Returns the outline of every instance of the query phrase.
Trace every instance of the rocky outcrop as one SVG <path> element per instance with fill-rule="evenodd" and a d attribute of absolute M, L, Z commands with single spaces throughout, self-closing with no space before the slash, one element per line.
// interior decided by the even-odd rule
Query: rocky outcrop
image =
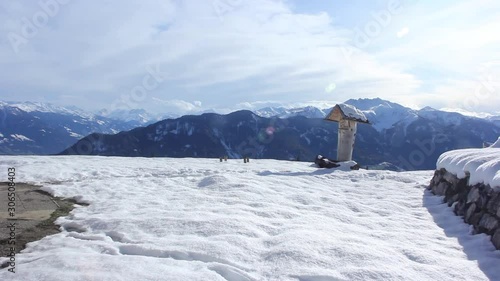
<path fill-rule="evenodd" d="M 435 195 L 444 196 L 444 201 L 448 206 L 452 207 L 455 214 L 463 217 L 465 222 L 472 225 L 476 234 L 483 233 L 490 235 L 492 242 L 496 248 L 500 250 L 500 188 L 493 188 L 488 185 L 478 184 L 472 186 L 468 185 L 469 179 L 468 175 L 462 179 L 458 178 L 444 169 L 441 169 L 436 171 L 428 189 Z"/>

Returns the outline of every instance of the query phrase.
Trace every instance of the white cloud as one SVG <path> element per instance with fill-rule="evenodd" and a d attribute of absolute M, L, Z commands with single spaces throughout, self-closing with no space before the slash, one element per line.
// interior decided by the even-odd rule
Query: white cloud
<path fill-rule="evenodd" d="M 404 11 L 405 15 L 395 16 L 386 31 L 391 38 L 382 35 L 366 49 L 348 47 L 353 31 L 338 23 L 327 13 L 304 14 L 290 8 L 288 1 L 270 0 L 240 1 L 222 1 L 232 4 L 221 10 L 213 7 L 214 1 L 194 1 L 154 0 L 141 2 L 126 0 L 119 3 L 96 1 L 70 1 L 15 55 L 7 41 L 0 42 L 0 83 L 6 92 L 15 93 L 16 99 L 31 100 L 43 95 L 51 102 L 65 95 L 81 96 L 78 105 L 89 108 L 103 108 L 141 83 L 147 73 L 146 66 L 159 65 L 166 78 L 159 86 L 149 91 L 146 98 L 135 106 L 160 111 L 173 110 L 191 112 L 213 108 L 233 109 L 257 107 L 260 101 L 269 100 L 277 104 L 304 103 L 310 100 L 339 101 L 360 97 L 381 97 L 414 104 L 459 101 L 456 90 L 465 95 L 469 91 L 454 85 L 452 81 L 461 81 L 455 74 L 465 75 L 473 83 L 478 79 L 477 71 L 470 71 L 482 62 L 492 60 L 499 40 L 494 35 L 500 24 L 497 17 L 491 16 L 458 30 L 445 20 L 470 11 L 485 13 L 497 4 L 488 0 L 476 5 L 466 2 L 444 9 L 436 9 L 431 5 L 420 2 Z M 39 8 L 37 2 L 25 2 L 0 3 L 0 36 L 21 30 L 20 18 L 32 16 Z M 439 70 L 442 76 L 431 77 L 415 68 L 430 68 Z M 396 40 L 394 33 L 401 37 L 409 33 L 409 28 L 400 26 L 411 26 L 412 37 L 407 40 Z M 13 99 L 8 96 L 0 95 L 0 99 Z"/>
<path fill-rule="evenodd" d="M 407 27 L 402 28 L 398 33 L 397 31 L 397 37 L 400 38 L 404 37 L 405 36 L 409 33 L 409 28 Z"/>
<path fill-rule="evenodd" d="M 156 107 L 157 107 L 162 111 L 172 113 L 183 113 L 181 112 L 187 113 L 201 110 L 201 103 L 195 101 L 193 103 L 179 99 L 165 100 L 159 98 L 153 97 L 152 99 L 157 103 Z"/>

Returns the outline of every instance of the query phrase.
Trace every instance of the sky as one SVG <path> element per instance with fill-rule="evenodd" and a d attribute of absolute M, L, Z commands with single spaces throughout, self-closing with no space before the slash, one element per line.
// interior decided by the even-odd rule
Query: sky
<path fill-rule="evenodd" d="M 353 98 L 382 98 L 414 108 L 431 107 L 500 114 L 500 1 L 491 0 L 451 1 L 395 0 L 335 1 L 313 0 L 87 0 L 49 0 L 31 1 L 11 0 L 0 3 L 0 101 L 33 101 L 76 106 L 88 110 L 109 110 L 142 108 L 155 113 L 187 114 L 212 110 L 226 112 L 238 109 L 257 109 L 268 106 L 291 106 L 314 105 L 325 107 Z"/>

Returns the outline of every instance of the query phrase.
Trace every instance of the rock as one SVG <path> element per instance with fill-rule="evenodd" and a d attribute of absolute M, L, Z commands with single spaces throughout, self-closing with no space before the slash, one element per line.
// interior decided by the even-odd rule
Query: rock
<path fill-rule="evenodd" d="M 452 185 L 456 185 L 455 186 L 458 184 L 459 180 L 456 176 L 448 172 L 445 172 L 443 176 L 444 181 L 445 180 Z"/>
<path fill-rule="evenodd" d="M 484 186 L 484 194 L 485 194 L 489 197 L 491 197 L 492 188 L 488 185 Z"/>
<path fill-rule="evenodd" d="M 464 218 L 465 222 L 470 223 L 472 217 L 476 210 L 476 204 L 472 202 L 465 212 L 465 216 Z"/>
<path fill-rule="evenodd" d="M 459 201 L 463 196 L 462 194 L 466 194 L 467 186 L 467 182 L 466 180 L 462 180 L 458 181 L 457 179 L 456 184 L 447 184 L 450 186 L 446 189 L 445 194 L 445 202 L 450 206 L 455 202 Z"/>
<path fill-rule="evenodd" d="M 489 235 L 491 235 L 498 229 L 499 223 L 496 217 L 487 213 L 485 214 L 484 214 L 479 222 L 479 230 L 481 233 L 485 233 Z"/>
<path fill-rule="evenodd" d="M 434 194 L 440 196 L 444 195 L 446 191 L 447 187 L 448 189 L 448 184 L 445 182 L 440 182 L 433 190 Z"/>
<path fill-rule="evenodd" d="M 449 173 L 444 169 L 440 169 L 435 172 L 428 188 L 434 195 L 444 196 L 443 202 L 447 203 L 451 207 L 456 215 L 462 216 L 465 222 L 473 226 L 474 229 L 473 234 L 481 233 L 485 233 L 492 236 L 491 240 L 496 249 L 500 250 L 500 191 L 483 184 L 478 184 L 474 186 L 469 186 L 469 175 L 462 179 L 458 179 L 455 175 Z"/>
<path fill-rule="evenodd" d="M 483 192 L 481 192 L 480 197 L 477 203 L 477 204 L 479 208 L 487 210 L 486 209 L 486 207 L 489 200 L 489 197 Z"/>
<path fill-rule="evenodd" d="M 496 214 L 500 208 L 500 191 L 493 191 L 491 197 L 487 203 L 486 206 L 487 211 L 491 213 L 492 214 Z"/>
<path fill-rule="evenodd" d="M 462 178 L 464 179 L 460 179 L 457 184 L 457 192 L 463 192 L 467 189 L 468 185 L 469 178 Z"/>
<path fill-rule="evenodd" d="M 480 212 L 478 213 L 473 213 L 471 217 L 469 223 L 474 226 L 475 229 L 478 229 L 479 223 L 481 220 L 484 214 L 484 212 Z"/>
<path fill-rule="evenodd" d="M 491 240 L 493 244 L 497 250 L 500 250 L 500 229 L 497 229 L 493 236 L 492 236 Z"/>
<path fill-rule="evenodd" d="M 355 165 L 350 167 L 351 170 L 358 170 L 362 167 L 360 165 L 356 163 Z"/>
<path fill-rule="evenodd" d="M 466 203 L 474 203 L 478 201 L 480 197 L 479 188 L 475 186 L 470 190 L 470 191 L 467 197 L 467 199 Z"/>
<path fill-rule="evenodd" d="M 465 214 L 465 203 L 464 205 L 463 201 L 459 201 L 455 206 L 454 211 L 455 214 L 459 216 L 464 216 Z"/>
<path fill-rule="evenodd" d="M 454 196 L 448 198 L 446 201 L 447 202 L 449 207 L 450 207 L 454 204 L 453 203 L 457 202 L 459 198 L 459 194 L 457 194 L 453 195 Z"/>
<path fill-rule="evenodd" d="M 441 180 L 441 174 L 440 176 L 439 171 L 435 171 L 433 178 L 431 180 L 429 188 L 431 188 L 437 185 Z"/>

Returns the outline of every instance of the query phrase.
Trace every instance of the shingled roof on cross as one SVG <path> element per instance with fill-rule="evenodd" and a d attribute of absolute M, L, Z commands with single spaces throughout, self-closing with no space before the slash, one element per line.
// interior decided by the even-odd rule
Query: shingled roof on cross
<path fill-rule="evenodd" d="M 339 122 L 342 120 L 357 121 L 355 122 L 365 123 L 369 124 L 370 122 L 362 112 L 353 106 L 352 105 L 344 104 L 337 104 L 325 118 L 325 120 L 337 122 Z"/>

